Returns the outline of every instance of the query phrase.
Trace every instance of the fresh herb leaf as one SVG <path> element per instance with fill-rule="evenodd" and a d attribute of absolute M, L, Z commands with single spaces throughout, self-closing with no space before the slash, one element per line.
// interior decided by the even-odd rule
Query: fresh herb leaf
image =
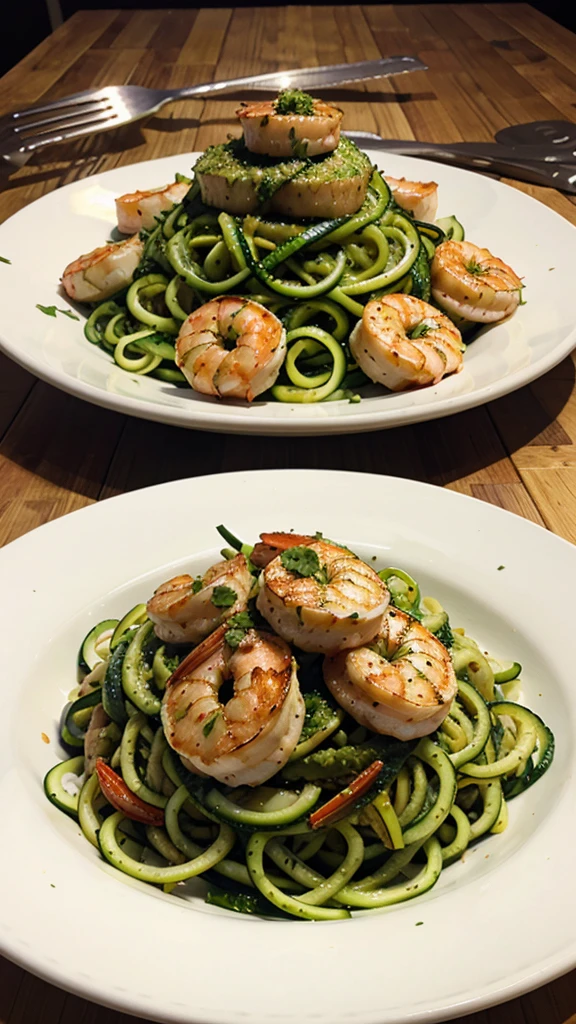
<path fill-rule="evenodd" d="M 217 720 L 221 713 L 220 711 L 216 711 L 208 720 L 203 726 L 202 731 L 204 737 L 208 737 L 212 731 L 215 725 Z"/>
<path fill-rule="evenodd" d="M 359 613 L 357 612 L 352 612 L 348 617 L 348 618 L 353 619 L 358 619 L 359 615 Z"/>
<path fill-rule="evenodd" d="M 312 116 L 314 112 L 314 101 L 312 96 L 298 89 L 285 89 L 281 90 L 275 103 L 275 111 L 279 114 L 295 114 L 307 116 Z"/>
<path fill-rule="evenodd" d="M 199 592 L 203 589 L 203 578 L 199 574 L 193 581 L 192 586 L 192 590 L 193 594 L 197 594 Z"/>
<path fill-rule="evenodd" d="M 227 608 L 233 606 L 236 601 L 238 596 L 236 591 L 227 586 L 220 585 L 213 588 L 211 602 L 215 607 L 222 608 Z"/>
<path fill-rule="evenodd" d="M 454 640 L 453 634 L 448 620 L 446 620 L 440 628 L 436 631 L 435 635 L 446 648 L 449 649 L 453 646 Z"/>
<path fill-rule="evenodd" d="M 411 333 L 410 337 L 413 339 L 424 337 L 429 333 L 432 328 L 431 325 L 421 322 Z"/>
<path fill-rule="evenodd" d="M 4 257 L 0 256 L 0 262 L 2 263 L 11 265 L 11 263 L 12 261 Z"/>
<path fill-rule="evenodd" d="M 322 585 L 327 585 L 329 581 L 328 573 L 326 565 L 323 565 L 318 572 L 314 574 L 314 578 Z"/>
<path fill-rule="evenodd" d="M 330 701 L 317 690 L 312 690 L 304 694 L 305 716 L 299 742 L 306 740 L 318 732 L 325 730 L 329 725 L 333 725 L 338 709 L 336 705 Z"/>
<path fill-rule="evenodd" d="M 58 311 L 59 312 L 69 317 L 70 318 L 78 321 L 80 318 L 75 314 L 72 311 L 58 308 L 54 305 L 50 306 L 44 306 L 41 304 L 36 304 L 36 308 L 45 314 L 55 318 Z"/>
<path fill-rule="evenodd" d="M 485 272 L 485 268 L 483 267 L 473 259 L 469 263 L 465 265 L 466 269 L 470 274 L 475 275 L 483 274 Z"/>
<path fill-rule="evenodd" d="M 505 565 L 502 564 L 497 567 L 497 571 L 503 571 L 501 570 L 505 569 Z"/>
<path fill-rule="evenodd" d="M 245 611 L 232 616 L 228 621 L 229 628 L 225 635 L 225 641 L 233 649 L 237 648 L 244 638 L 248 630 L 254 627 L 254 623 L 250 613 Z"/>
<path fill-rule="evenodd" d="M 249 612 L 245 611 L 237 613 L 228 620 L 228 625 L 235 627 L 242 628 L 247 630 L 254 627 L 254 622 Z"/>
<path fill-rule="evenodd" d="M 308 547 L 304 546 L 296 546 L 283 551 L 280 557 L 282 564 L 286 570 L 295 574 L 301 577 L 315 576 L 321 570 L 319 559 L 317 553 Z"/>
<path fill-rule="evenodd" d="M 232 649 L 236 649 L 240 644 L 246 635 L 246 630 L 238 628 L 230 628 L 225 635 L 225 641 Z"/>

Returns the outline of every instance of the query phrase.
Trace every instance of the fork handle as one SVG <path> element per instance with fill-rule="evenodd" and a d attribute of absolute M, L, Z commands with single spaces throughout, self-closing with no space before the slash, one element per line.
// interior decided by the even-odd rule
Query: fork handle
<path fill-rule="evenodd" d="M 209 96 L 215 94 L 237 89 L 263 89 L 275 91 L 286 87 L 310 89 L 337 86 L 341 84 L 380 78 L 418 70 L 426 70 L 426 66 L 416 57 L 407 55 L 395 57 L 387 57 L 369 61 L 307 68 L 296 68 L 285 71 L 278 71 L 226 80 L 204 83 L 176 90 L 162 90 L 165 94 L 164 103 L 179 99 Z"/>
<path fill-rule="evenodd" d="M 523 152 L 512 148 L 489 143 L 479 144 L 456 143 L 451 145 L 424 143 L 412 140 L 397 140 L 383 139 L 369 132 L 347 133 L 347 136 L 359 145 L 378 149 L 398 155 L 406 155 L 427 157 L 441 162 L 510 177 L 576 194 L 576 164 L 574 168 L 574 181 L 572 182 L 566 172 L 566 165 L 555 161 L 529 159 L 523 158 Z M 553 167 L 563 173 L 561 180 L 556 181 L 553 175 Z"/>
<path fill-rule="evenodd" d="M 494 142 L 456 143 L 443 144 L 422 142 L 417 140 L 384 139 L 372 133 L 366 132 L 345 132 L 348 136 L 366 145 L 373 144 L 390 152 L 400 155 L 427 156 L 439 159 L 466 158 L 476 162 L 476 166 L 481 167 L 492 161 L 508 161 L 515 162 L 534 161 L 548 165 L 569 163 L 566 152 L 551 152 L 551 147 L 526 145 L 515 147 Z"/>

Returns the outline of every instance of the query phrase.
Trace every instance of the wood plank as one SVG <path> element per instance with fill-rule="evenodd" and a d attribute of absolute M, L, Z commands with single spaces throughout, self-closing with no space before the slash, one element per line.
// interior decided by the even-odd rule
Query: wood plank
<path fill-rule="evenodd" d="M 92 502 L 98 498 L 102 482 L 121 433 L 123 422 L 122 417 L 70 397 L 43 384 L 37 384 L 11 425 L 0 445 L 0 546 L 42 524 Z"/>
<path fill-rule="evenodd" d="M 576 72 L 576 49 L 574 45 L 574 37 L 564 28 L 550 19 L 534 8 L 525 3 L 505 3 L 501 4 L 486 4 L 487 10 L 496 14 L 499 18 L 515 28 L 519 35 L 524 36 L 559 62 L 571 70 Z"/>

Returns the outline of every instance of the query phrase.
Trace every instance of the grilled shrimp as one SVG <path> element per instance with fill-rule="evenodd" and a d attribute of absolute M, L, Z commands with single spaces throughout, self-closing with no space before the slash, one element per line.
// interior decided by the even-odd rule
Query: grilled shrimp
<path fill-rule="evenodd" d="M 509 266 L 486 249 L 465 241 L 445 241 L 437 247 L 431 266 L 432 296 L 451 315 L 455 315 L 470 321 L 489 323 L 501 320 L 513 314 L 520 302 L 522 281 Z"/>
<path fill-rule="evenodd" d="M 359 723 L 378 733 L 406 740 L 426 735 L 437 729 L 448 713 L 457 690 L 457 682 L 449 652 L 439 640 L 415 619 L 397 608 L 389 607 L 384 618 L 383 627 L 371 646 L 345 651 L 325 659 L 323 671 L 326 685 L 339 704 Z"/>
<path fill-rule="evenodd" d="M 194 650 L 181 664 L 170 680 L 163 700 L 162 719 L 166 737 L 171 746 L 194 771 L 210 776 L 230 786 L 257 785 L 272 777 L 287 761 L 298 742 L 303 725 L 305 709 L 299 686 L 295 665 L 288 647 L 281 639 L 266 632 L 249 630 L 236 649 L 232 650 L 225 642 L 226 625 L 223 625 Z M 225 704 L 218 699 L 224 681 L 233 680 L 234 694 Z"/>
<path fill-rule="evenodd" d="M 211 300 L 192 313 L 182 325 L 176 343 L 176 362 L 194 389 L 204 394 L 225 398 L 229 397 L 252 400 L 274 384 L 285 357 L 286 347 L 286 334 L 282 324 L 274 314 L 252 299 L 233 296 L 224 296 Z M 229 351 L 230 344 L 235 346 Z"/>
<path fill-rule="evenodd" d="M 155 632 L 162 640 L 173 643 L 199 643 L 229 617 L 246 608 L 253 580 L 244 555 L 240 554 L 232 559 L 216 563 L 202 576 L 194 578 L 187 574 L 174 577 L 161 585 L 148 602 L 147 609 L 149 617 L 155 625 Z M 228 605 L 223 606 L 223 601 L 229 601 Z M 227 593 L 223 592 L 222 588 L 227 588 Z"/>
<path fill-rule="evenodd" d="M 96 303 L 105 299 L 131 284 L 136 269 L 142 256 L 144 243 L 136 235 L 122 242 L 111 243 L 79 257 L 66 267 L 62 276 L 62 284 L 68 296 L 80 302 Z"/>
<path fill-rule="evenodd" d="M 439 312 L 436 308 L 415 297 L 403 294 L 397 294 L 370 301 L 365 305 L 363 316 L 350 335 L 350 349 L 355 360 L 368 377 L 394 391 L 401 391 L 411 387 L 438 383 L 445 375 L 461 371 L 464 347 L 459 331 L 448 317 Z"/>
<path fill-rule="evenodd" d="M 351 552 L 326 541 L 307 538 L 306 544 L 289 549 L 271 561 L 263 571 L 257 602 L 258 610 L 280 636 L 305 651 L 328 653 L 369 642 L 379 631 L 389 599 L 388 590 L 376 572 Z M 300 565 L 299 569 L 290 569 L 285 565 Z"/>
<path fill-rule="evenodd" d="M 150 229 L 156 226 L 156 218 L 182 201 L 190 188 L 190 184 L 186 182 L 174 182 L 169 185 L 146 191 L 137 191 L 133 193 L 124 195 L 116 199 L 116 209 L 118 228 L 120 232 L 128 234 L 136 233 L 143 229 Z"/>
<path fill-rule="evenodd" d="M 338 145 L 340 137 L 340 125 L 343 115 L 342 111 L 318 99 L 313 99 L 313 113 L 307 115 L 292 113 L 277 113 L 276 101 L 260 101 L 244 104 L 235 112 L 243 128 L 245 146 L 252 152 L 277 158 L 284 157 L 311 157 L 333 151 Z"/>
<path fill-rule="evenodd" d="M 413 182 L 403 178 L 399 179 L 385 175 L 385 180 L 391 189 L 392 195 L 397 204 L 411 214 L 416 220 L 431 222 L 435 220 L 438 203 L 438 185 L 434 182 Z"/>

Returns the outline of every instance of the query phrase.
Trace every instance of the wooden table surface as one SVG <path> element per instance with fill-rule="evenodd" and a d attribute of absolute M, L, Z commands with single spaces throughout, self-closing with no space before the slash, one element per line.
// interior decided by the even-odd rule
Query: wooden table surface
<path fill-rule="evenodd" d="M 489 140 L 503 126 L 538 119 L 574 118 L 576 107 L 576 46 L 572 35 L 526 4 L 307 7 L 79 12 L 0 81 L 0 113 L 107 83 L 168 87 L 301 65 L 359 60 L 415 52 L 430 66 L 427 72 L 335 90 L 329 95 L 344 108 L 348 125 L 394 136 L 430 141 Z M 338 468 L 411 477 L 454 489 L 511 510 L 576 542 L 576 402 L 574 358 L 570 358 L 535 383 L 490 405 L 447 419 L 386 432 L 335 438 L 252 438 L 196 433 L 132 419 L 85 404 L 38 381 L 0 356 L 0 543 L 5 543 L 54 518 L 108 496 L 182 476 L 263 467 Z M 187 171 L 186 153 L 221 140 L 233 126 L 238 96 L 174 104 L 144 124 L 46 151 L 18 172 L 0 179 L 0 218 L 4 219 L 50 190 L 93 173 L 153 157 L 183 153 L 183 171 Z M 134 1019 L 87 1003 L 38 980 L 6 961 L 0 961 L 0 1024 L 125 1024 Z M 576 1024 L 576 977 L 575 973 L 511 1003 L 465 1018 L 475 1024 Z M 576 223 L 576 202 L 552 190 L 510 182 Z"/>

